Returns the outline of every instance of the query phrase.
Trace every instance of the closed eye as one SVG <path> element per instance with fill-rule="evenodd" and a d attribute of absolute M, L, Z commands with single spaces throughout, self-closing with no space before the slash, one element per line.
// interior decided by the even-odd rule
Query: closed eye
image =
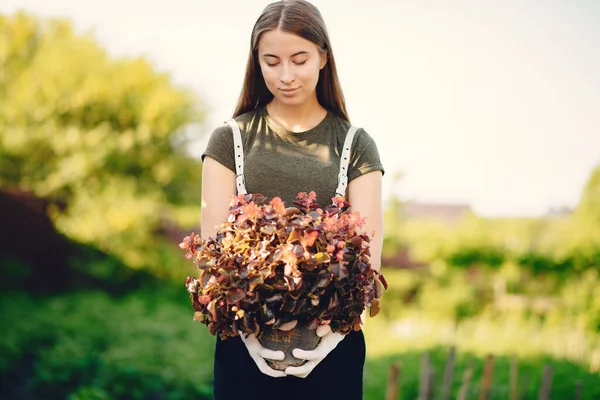
<path fill-rule="evenodd" d="M 303 61 L 294 62 L 295 65 L 303 65 L 305 64 L 307 60 L 303 60 Z M 280 63 L 267 63 L 269 62 L 265 63 L 270 67 L 274 67 L 278 65 Z"/>

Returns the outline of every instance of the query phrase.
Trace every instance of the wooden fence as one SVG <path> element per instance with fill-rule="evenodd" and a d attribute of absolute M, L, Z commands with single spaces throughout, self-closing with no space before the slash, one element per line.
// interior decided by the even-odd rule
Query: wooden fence
<path fill-rule="evenodd" d="M 470 359 L 462 375 L 460 388 L 454 397 L 452 391 L 455 369 L 456 347 L 451 347 L 446 361 L 443 378 L 439 380 L 435 380 L 434 371 L 430 362 L 430 357 L 427 352 L 421 357 L 418 400 L 469 400 L 467 396 L 472 385 L 479 385 L 478 397 L 470 397 L 479 400 L 488 400 L 490 392 L 493 385 L 494 355 L 489 355 L 485 358 L 481 382 L 473 382 L 474 359 Z M 513 357 L 510 362 L 509 385 L 509 400 L 523 400 L 528 384 L 526 375 L 520 383 L 517 357 Z M 401 387 L 402 371 L 400 362 L 396 361 L 390 366 L 386 394 L 386 400 L 412 400 L 402 398 Z M 545 365 L 542 372 L 541 384 L 538 390 L 538 400 L 550 400 L 553 372 L 552 365 Z M 576 381 L 573 393 L 572 400 L 581 400 L 582 390 L 582 381 Z"/>

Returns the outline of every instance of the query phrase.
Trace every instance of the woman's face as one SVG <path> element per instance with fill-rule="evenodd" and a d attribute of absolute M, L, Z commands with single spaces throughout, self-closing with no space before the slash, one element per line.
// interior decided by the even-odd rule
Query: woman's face
<path fill-rule="evenodd" d="M 316 89 L 320 70 L 326 65 L 326 58 L 314 43 L 297 35 L 279 30 L 274 30 L 263 33 L 258 44 L 258 58 L 264 80 L 268 89 L 273 95 L 275 100 L 287 105 L 299 105 L 309 101 L 316 101 Z"/>

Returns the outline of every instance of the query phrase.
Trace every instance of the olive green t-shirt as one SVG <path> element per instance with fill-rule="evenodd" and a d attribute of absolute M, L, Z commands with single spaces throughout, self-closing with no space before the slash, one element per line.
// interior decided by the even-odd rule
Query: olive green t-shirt
<path fill-rule="evenodd" d="M 317 201 L 322 207 L 330 204 L 337 187 L 341 153 L 346 135 L 350 126 L 348 122 L 331 112 L 314 128 L 300 133 L 290 131 L 275 123 L 267 113 L 266 107 L 263 106 L 254 111 L 246 113 L 235 118 L 240 128 L 243 143 L 245 184 L 248 193 L 261 193 L 269 199 L 278 196 L 285 202 L 286 206 L 291 206 L 298 193 L 314 191 L 317 195 Z M 362 129 L 358 129 L 352 143 L 348 177 L 348 182 L 366 173 L 378 170 L 384 173 L 375 141 Z M 225 124 L 213 131 L 202 157 L 210 157 L 235 172 L 233 134 L 230 126 Z"/>

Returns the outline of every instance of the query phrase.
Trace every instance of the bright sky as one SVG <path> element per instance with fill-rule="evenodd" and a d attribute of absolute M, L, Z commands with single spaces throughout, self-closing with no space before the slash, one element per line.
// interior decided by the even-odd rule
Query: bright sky
<path fill-rule="evenodd" d="M 600 164 L 600 1 L 586 0 L 558 2 L 526 0 L 431 0 L 426 2 L 414 0 L 314 0 L 327 24 L 352 122 L 363 127 L 376 139 L 387 173 L 383 181 L 386 198 L 394 191 L 405 200 L 467 202 L 481 215 L 541 215 L 551 206 L 574 206 L 594 165 Z M 1 0 L 0 13 L 23 9 L 39 16 L 62 16 L 71 18 L 80 32 L 91 30 L 112 55 L 147 56 L 159 70 L 171 73 L 176 82 L 196 90 L 211 110 L 205 128 L 206 135 L 231 115 L 240 91 L 253 23 L 269 1 L 245 0 L 210 1 L 200 0 L 178 0 L 160 1 Z M 393 177 L 397 171 L 404 175 L 394 189 Z M 197 147 L 202 151 L 205 139 Z"/>

